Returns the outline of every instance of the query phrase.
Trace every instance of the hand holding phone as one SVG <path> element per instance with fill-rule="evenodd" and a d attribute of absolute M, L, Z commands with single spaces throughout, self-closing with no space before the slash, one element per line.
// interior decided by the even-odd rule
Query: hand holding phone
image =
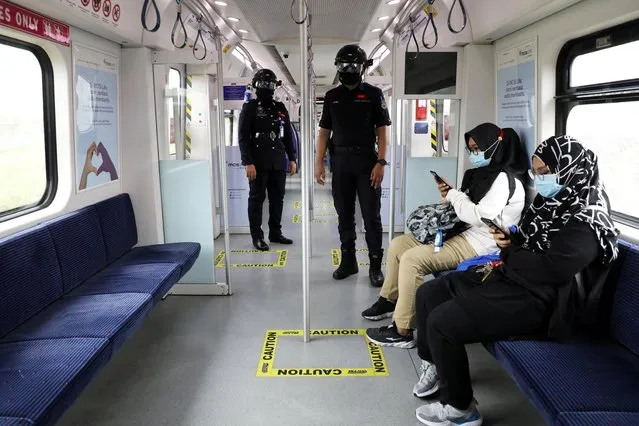
<path fill-rule="evenodd" d="M 430 172 L 433 176 L 438 184 L 444 184 L 449 187 L 451 186 L 447 184 L 436 172 L 431 170 Z"/>
<path fill-rule="evenodd" d="M 482 222 L 483 222 L 489 227 L 498 246 L 505 247 L 511 244 L 512 240 L 509 232 L 502 229 L 493 221 L 489 219 L 485 218 L 481 218 Z M 500 234 L 504 236 L 504 238 L 497 238 L 496 234 Z"/>

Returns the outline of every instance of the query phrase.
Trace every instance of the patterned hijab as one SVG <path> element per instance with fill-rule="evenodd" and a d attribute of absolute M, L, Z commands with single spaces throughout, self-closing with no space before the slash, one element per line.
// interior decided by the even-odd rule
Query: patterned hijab
<path fill-rule="evenodd" d="M 550 247 L 553 238 L 571 218 L 588 224 L 596 234 L 601 250 L 601 260 L 604 265 L 612 263 L 618 255 L 617 238 L 619 233 L 615 227 L 610 215 L 610 204 L 604 186 L 599 177 L 598 160 L 596 155 L 570 136 L 555 136 L 544 141 L 536 150 L 534 155 L 538 157 L 548 166 L 552 173 L 557 173 L 559 184 L 564 186 L 554 198 L 545 198 L 538 194 L 522 219 L 520 227 L 521 234 L 526 238 L 523 247 L 536 252 L 544 252 Z"/>

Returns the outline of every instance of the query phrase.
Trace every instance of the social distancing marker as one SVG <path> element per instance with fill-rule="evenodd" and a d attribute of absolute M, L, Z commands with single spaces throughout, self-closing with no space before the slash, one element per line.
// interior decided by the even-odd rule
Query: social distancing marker
<path fill-rule="evenodd" d="M 339 249 L 332 249 L 331 252 L 332 264 L 334 267 L 338 267 L 340 265 L 341 261 L 341 250 Z M 370 266 L 370 261 L 365 261 L 363 262 L 358 262 L 359 267 L 360 266 Z M 368 253 L 369 249 L 357 249 L 356 252 L 361 253 Z M 382 262 L 382 265 L 386 265 L 386 262 Z"/>
<path fill-rule="evenodd" d="M 232 268 L 282 268 L 286 266 L 288 255 L 288 250 L 279 250 L 261 251 L 253 249 L 247 250 L 231 250 L 231 253 L 236 254 L 277 254 L 277 261 L 274 263 L 246 263 L 232 264 Z M 225 255 L 225 251 L 221 251 L 215 258 L 215 264 L 217 268 L 223 268 L 225 265 L 224 261 Z"/>
<path fill-rule="evenodd" d="M 315 216 L 318 219 L 313 219 L 310 223 L 317 224 L 322 224 L 337 223 L 337 219 L 319 219 L 322 218 L 333 217 L 337 218 L 337 213 L 317 214 L 316 212 Z M 298 224 L 302 223 L 302 214 L 294 214 L 292 218 L 292 224 Z"/>
<path fill-rule="evenodd" d="M 341 367 L 297 368 L 274 368 L 278 339 L 285 337 L 300 337 L 304 334 L 302 330 L 267 330 L 257 370 L 256 377 L 301 377 L 387 377 L 389 373 L 385 358 L 381 347 L 367 339 L 364 329 L 322 329 L 310 331 L 311 337 L 318 336 L 342 337 L 357 336 L 362 336 L 371 361 L 371 366 L 347 368 Z"/>
<path fill-rule="evenodd" d="M 334 209 L 334 202 L 331 200 L 318 200 L 314 202 L 314 210 L 330 209 Z M 302 207 L 302 202 L 300 201 L 295 201 L 293 205 L 294 209 L 301 209 Z"/>

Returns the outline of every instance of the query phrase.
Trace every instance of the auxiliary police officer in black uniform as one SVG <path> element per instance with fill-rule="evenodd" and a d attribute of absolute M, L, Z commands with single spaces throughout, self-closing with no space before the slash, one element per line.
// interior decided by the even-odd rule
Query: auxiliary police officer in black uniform
<path fill-rule="evenodd" d="M 333 199 L 338 215 L 342 255 L 339 267 L 333 274 L 333 279 L 340 280 L 358 272 L 358 265 L 355 254 L 356 229 L 355 216 L 355 201 L 358 196 L 364 220 L 370 261 L 369 277 L 372 286 L 381 287 L 385 278 L 381 270 L 383 251 L 382 247 L 381 196 L 380 186 L 384 176 L 385 158 L 387 143 L 387 128 L 391 123 L 386 103 L 381 90 L 362 81 L 363 72 L 373 63 L 358 45 L 348 45 L 341 48 L 336 56 L 335 63 L 342 85 L 329 91 L 325 96 L 320 128 L 315 168 L 315 176 L 318 183 L 324 185 L 325 175 L 323 160 L 328 146 L 331 162 Z"/>
<path fill-rule="evenodd" d="M 255 248 L 262 251 L 268 251 L 269 247 L 264 240 L 264 233 L 262 229 L 262 208 L 268 190 L 269 206 L 269 239 L 271 243 L 290 244 L 294 242 L 282 235 L 281 222 L 284 200 L 287 168 L 292 176 L 297 170 L 292 131 L 288 112 L 284 104 L 273 99 L 275 88 L 281 84 L 277 79 L 275 73 L 268 69 L 261 69 L 254 74 L 252 84 L 256 91 L 257 99 L 251 100 L 244 104 L 239 119 L 239 144 L 241 152 L 242 163 L 245 167 L 250 186 L 248 212 L 251 234 Z"/>

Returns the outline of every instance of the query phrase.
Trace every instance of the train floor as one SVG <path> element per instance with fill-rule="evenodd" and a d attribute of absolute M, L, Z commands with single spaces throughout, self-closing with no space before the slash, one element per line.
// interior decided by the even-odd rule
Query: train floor
<path fill-rule="evenodd" d="M 379 355 L 370 353 L 365 339 L 357 330 L 387 324 L 390 320 L 371 323 L 359 315 L 378 298 L 378 290 L 369 286 L 367 266 L 361 266 L 359 275 L 340 282 L 332 281 L 333 250 L 339 247 L 335 211 L 328 191 L 318 190 L 316 194 L 316 222 L 312 226 L 313 255 L 310 273 L 311 329 L 336 330 L 313 336 L 310 343 L 304 343 L 301 336 L 279 334 L 275 351 L 268 352 L 272 369 L 278 369 L 280 376 L 258 377 L 264 353 L 269 348 L 266 330 L 297 330 L 302 328 L 302 278 L 301 224 L 297 223 L 302 210 L 295 205 L 301 198 L 299 191 L 288 191 L 283 219 L 284 233 L 295 240 L 293 247 L 275 246 L 271 250 L 289 250 L 285 267 L 248 267 L 257 264 L 277 264 L 281 253 L 234 253 L 232 262 L 248 266 L 233 268 L 233 297 L 170 296 L 154 309 L 142 327 L 89 386 L 59 422 L 59 426 L 218 425 L 416 425 L 415 409 L 425 402 L 412 395 L 412 387 L 417 380 L 419 360 L 415 349 L 383 348 L 384 365 L 379 376 L 344 377 L 345 372 L 375 371 L 373 362 Z M 544 425 L 543 421 L 512 380 L 481 345 L 468 346 L 475 395 L 486 425 Z M 233 235 L 232 248 L 236 250 L 252 250 L 250 238 L 245 235 Z M 364 237 L 360 234 L 357 247 L 365 248 Z M 366 253 L 362 252 L 360 262 L 367 261 Z M 224 269 L 217 271 L 223 277 Z"/>

